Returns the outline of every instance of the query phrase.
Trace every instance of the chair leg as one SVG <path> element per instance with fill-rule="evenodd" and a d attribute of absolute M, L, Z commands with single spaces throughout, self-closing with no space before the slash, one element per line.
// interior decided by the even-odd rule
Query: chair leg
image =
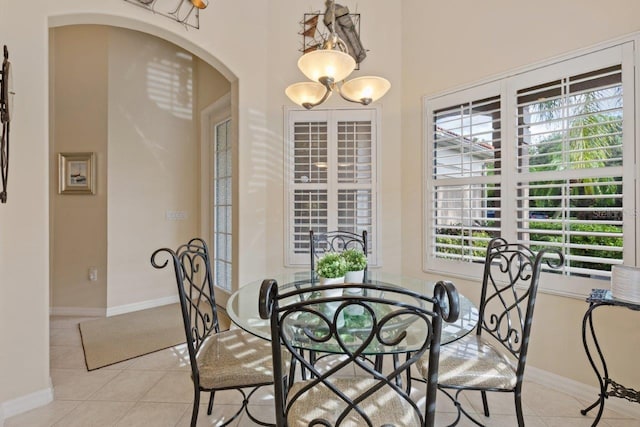
<path fill-rule="evenodd" d="M 215 391 L 211 391 L 210 393 L 210 397 L 208 405 L 207 414 L 210 415 L 211 415 L 213 407 L 214 399 L 215 395 Z"/>
<path fill-rule="evenodd" d="M 196 427 L 197 419 L 199 410 L 200 396 L 200 391 L 197 385 L 194 389 L 194 401 L 193 405 L 191 421 L 190 426 L 192 427 Z"/>
<path fill-rule="evenodd" d="M 518 427 L 523 427 L 525 426 L 521 399 L 521 393 L 518 389 L 515 393 L 515 403 L 517 419 L 518 423 Z"/>
<path fill-rule="evenodd" d="M 489 411 L 487 396 L 486 391 L 481 391 L 482 400 L 483 404 L 484 415 L 487 417 L 489 417 L 490 416 Z"/>

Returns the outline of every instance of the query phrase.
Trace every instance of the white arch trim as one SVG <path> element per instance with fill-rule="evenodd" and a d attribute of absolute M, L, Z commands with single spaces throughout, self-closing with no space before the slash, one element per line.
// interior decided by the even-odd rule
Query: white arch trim
<path fill-rule="evenodd" d="M 234 86 L 237 82 L 237 78 L 229 68 L 209 52 L 196 44 L 177 34 L 167 29 L 127 17 L 100 13 L 74 13 L 72 14 L 66 14 L 49 16 L 48 21 L 50 28 L 71 25 L 83 25 L 90 24 L 120 27 L 146 33 L 171 42 L 197 56 L 220 72 Z"/>

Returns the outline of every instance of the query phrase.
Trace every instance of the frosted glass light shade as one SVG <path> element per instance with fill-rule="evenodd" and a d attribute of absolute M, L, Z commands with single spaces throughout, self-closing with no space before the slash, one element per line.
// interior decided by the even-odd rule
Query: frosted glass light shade
<path fill-rule="evenodd" d="M 336 82 L 343 80 L 353 71 L 356 65 L 355 60 L 348 54 L 337 50 L 325 49 L 320 49 L 304 54 L 298 61 L 298 67 L 307 78 L 317 82 L 322 77 L 330 77 Z"/>
<path fill-rule="evenodd" d="M 388 80 L 381 77 L 373 76 L 365 76 L 361 77 L 355 78 L 344 83 L 341 88 L 341 94 L 351 100 L 358 101 L 365 99 L 369 99 L 373 102 L 384 96 L 391 86 L 390 82 Z"/>
<path fill-rule="evenodd" d="M 327 90 L 322 84 L 315 82 L 301 82 L 290 85 L 286 88 L 285 92 L 289 99 L 300 106 L 304 106 L 305 103 L 314 104 L 319 103 Z"/>

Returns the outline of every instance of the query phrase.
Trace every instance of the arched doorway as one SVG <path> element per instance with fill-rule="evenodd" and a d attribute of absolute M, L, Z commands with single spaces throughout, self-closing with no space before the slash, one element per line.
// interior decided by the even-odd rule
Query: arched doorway
<path fill-rule="evenodd" d="M 50 195 L 51 227 L 50 253 L 51 265 L 50 299 L 53 314 L 112 315 L 172 302 L 175 291 L 168 280 L 165 289 L 160 291 L 148 274 L 158 274 L 147 267 L 150 249 L 163 245 L 174 246 L 188 238 L 202 233 L 204 209 L 197 205 L 199 177 L 178 181 L 199 168 L 202 176 L 207 165 L 199 160 L 199 112 L 225 92 L 234 96 L 236 81 L 227 68 L 209 53 L 169 31 L 130 19 L 105 15 L 69 15 L 50 17 L 52 59 L 50 125 L 51 180 L 56 181 L 58 152 L 89 151 L 98 153 L 98 192 L 91 198 L 60 196 L 53 186 Z M 84 54 L 73 55 L 73 41 L 86 44 Z M 62 55 L 55 51 L 57 37 L 67 37 Z M 79 70 L 82 58 L 88 53 L 96 58 L 90 59 L 85 72 Z M 214 84 L 204 84 L 204 74 L 221 83 L 222 90 Z M 92 47 L 90 32 L 99 28 L 98 42 Z M 97 104 L 103 104 L 88 121 L 86 115 Z M 97 271 L 97 279 L 92 283 L 89 270 Z M 185 188 L 191 189 L 189 198 L 184 198 Z M 91 133 L 97 128 L 103 127 L 106 132 Z M 92 120 L 96 120 L 97 126 L 85 126 Z M 103 145 L 90 145 L 101 138 Z M 180 161 L 189 165 L 176 168 Z M 175 197 L 165 197 L 170 192 L 176 193 Z M 156 239 L 164 232 L 166 239 Z M 180 236 L 173 241 L 167 236 Z"/>

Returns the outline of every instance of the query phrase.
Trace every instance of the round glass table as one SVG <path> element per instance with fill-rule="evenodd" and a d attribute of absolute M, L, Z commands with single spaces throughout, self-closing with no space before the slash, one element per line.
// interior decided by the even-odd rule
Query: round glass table
<path fill-rule="evenodd" d="M 269 320 L 260 318 L 258 304 L 262 279 L 245 285 L 231 295 L 226 308 L 227 313 L 234 324 L 252 334 L 267 340 L 271 339 Z M 460 294 L 460 314 L 457 321 L 443 324 L 441 339 L 442 345 L 452 342 L 466 335 L 473 330 L 478 321 L 478 313 L 477 308 L 468 298 Z M 402 287 L 427 296 L 433 296 L 434 282 L 385 273 L 380 271 L 368 271 L 364 281 L 376 285 Z M 270 278 L 276 280 L 281 293 L 292 287 L 303 288 L 309 288 L 311 293 L 318 285 L 317 277 L 310 271 L 292 273 Z M 383 351 L 373 348 L 366 353 L 370 354 L 391 353 L 412 351 L 420 347 L 424 340 L 425 331 L 415 324 L 407 324 L 402 327 L 407 334 L 402 346 L 394 349 L 387 348 Z M 320 343 L 313 341 L 304 342 L 300 341 L 296 346 L 304 349 L 329 353 L 337 353 L 342 350 L 334 342 Z M 343 334 L 348 335 L 358 335 L 358 329 L 364 327 L 355 319 L 346 319 Z"/>

